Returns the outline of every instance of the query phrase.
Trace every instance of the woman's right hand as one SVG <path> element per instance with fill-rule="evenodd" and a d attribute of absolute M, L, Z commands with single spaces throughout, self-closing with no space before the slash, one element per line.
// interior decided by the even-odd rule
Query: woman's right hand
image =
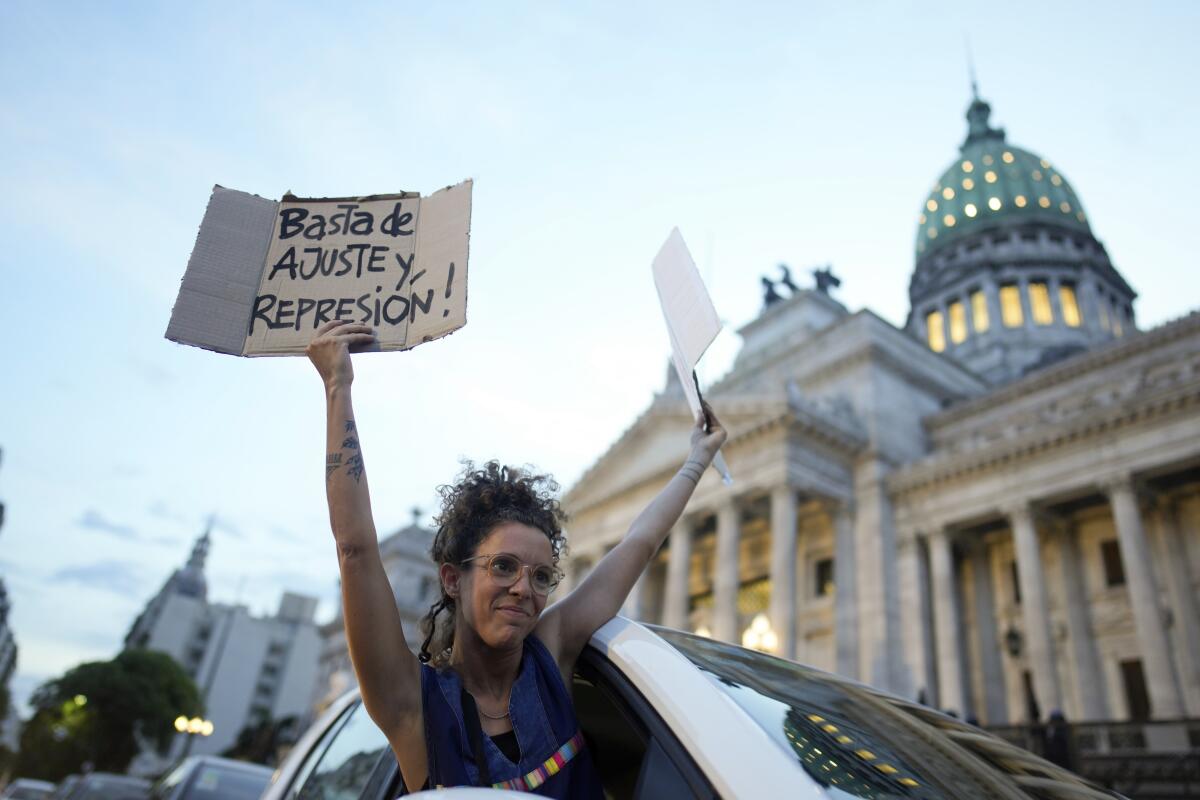
<path fill-rule="evenodd" d="M 357 352 L 376 342 L 376 334 L 370 326 L 341 320 L 335 320 L 326 323 L 319 328 L 315 337 L 308 345 L 305 352 L 318 371 L 327 389 L 349 386 L 353 379 L 353 370 L 350 357 L 350 352 Z"/>

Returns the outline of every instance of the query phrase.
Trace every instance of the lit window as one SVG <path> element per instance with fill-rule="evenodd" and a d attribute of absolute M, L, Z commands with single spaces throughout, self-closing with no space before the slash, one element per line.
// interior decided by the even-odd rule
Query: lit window
<path fill-rule="evenodd" d="M 929 211 L 936 211 L 938 207 L 937 201 L 931 198 L 927 202 L 926 206 Z"/>
<path fill-rule="evenodd" d="M 1053 321 L 1053 316 L 1047 284 L 1043 282 L 1029 283 L 1029 293 L 1032 318 L 1037 325 L 1050 325 Z"/>
<path fill-rule="evenodd" d="M 1049 208 L 1050 204 L 1049 198 L 1045 196 L 1041 196 L 1038 201 L 1039 205 L 1043 208 Z"/>
<path fill-rule="evenodd" d="M 948 311 L 950 338 L 953 343 L 957 344 L 963 342 L 967 336 L 967 328 L 965 310 L 964 304 L 956 301 L 950 304 Z"/>
<path fill-rule="evenodd" d="M 1063 181 L 1059 175 L 1055 174 L 1051 176 L 1051 183 L 1055 186 L 1061 186 Z"/>
<path fill-rule="evenodd" d="M 1123 328 L 1120 311 L 1118 309 L 1114 308 L 1112 312 L 1112 329 L 1114 334 L 1118 337 L 1123 337 Z"/>
<path fill-rule="evenodd" d="M 1002 205 L 1001 200 L 997 197 L 993 197 L 988 200 L 988 205 L 991 210 L 996 211 L 1000 210 Z"/>
<path fill-rule="evenodd" d="M 1076 214 L 1078 220 L 1082 223 L 1086 221 L 1086 218 L 1084 212 L 1080 211 Z"/>
<path fill-rule="evenodd" d="M 995 183 L 997 179 L 997 176 L 995 172 L 989 169 L 985 174 L 985 178 L 986 182 L 991 183 Z"/>
<path fill-rule="evenodd" d="M 973 171 L 974 167 L 971 161 L 967 160 L 962 163 L 962 171 L 969 173 Z"/>
<path fill-rule="evenodd" d="M 1022 208 L 1026 207 L 1027 201 L 1024 195 L 1017 195 L 1014 201 L 1017 207 Z"/>
<path fill-rule="evenodd" d="M 972 294 L 971 300 L 973 324 L 975 332 L 984 332 L 988 330 L 989 326 L 989 318 L 986 297 L 983 291 L 977 290 Z"/>
<path fill-rule="evenodd" d="M 1032 173 L 1032 176 L 1035 181 L 1042 181 L 1043 176 L 1040 170 L 1035 169 Z"/>
<path fill-rule="evenodd" d="M 1071 209 L 1070 204 L 1064 200 L 1060 205 L 1060 210 L 1064 213 L 1069 213 Z"/>
<path fill-rule="evenodd" d="M 950 187 L 945 187 L 942 191 L 943 198 L 948 200 L 954 198 L 955 194 L 954 189 Z"/>
<path fill-rule="evenodd" d="M 1102 297 L 1098 304 L 1099 308 L 1100 326 L 1106 331 L 1111 329 L 1111 324 L 1108 304 Z"/>
<path fill-rule="evenodd" d="M 927 219 L 926 215 L 922 213 L 919 217 L 919 224 L 923 225 L 926 223 Z"/>
<path fill-rule="evenodd" d="M 943 352 L 946 346 L 943 317 L 941 311 L 934 311 L 927 314 L 926 321 L 929 348 L 935 352 Z"/>
<path fill-rule="evenodd" d="M 948 214 L 943 217 L 943 222 L 946 227 L 952 227 L 956 224 L 956 220 L 954 216 Z"/>
<path fill-rule="evenodd" d="M 937 238 L 937 230 L 932 226 L 927 229 L 927 234 L 928 238 L 933 239 Z"/>
<path fill-rule="evenodd" d="M 962 181 L 962 185 L 963 189 L 969 191 L 974 188 L 974 183 L 973 179 L 969 178 L 964 178 Z"/>
<path fill-rule="evenodd" d="M 1000 286 L 1000 300 L 1002 316 L 1002 321 L 1005 327 L 1021 327 L 1023 323 L 1023 313 L 1021 305 L 1019 286 L 1013 285 Z"/>
<path fill-rule="evenodd" d="M 993 157 L 989 154 L 985 154 L 982 159 L 985 166 L 991 166 L 994 162 Z"/>
<path fill-rule="evenodd" d="M 1081 324 L 1081 318 L 1074 289 L 1071 285 L 1064 284 L 1060 286 L 1059 290 L 1061 307 L 1065 324 L 1071 327 L 1079 327 Z"/>
<path fill-rule="evenodd" d="M 1014 158 L 1013 154 L 1009 151 L 1005 151 L 1002 156 L 1003 162 L 1010 164 L 1014 162 Z"/>
<path fill-rule="evenodd" d="M 965 205 L 964 211 L 967 216 L 971 218 L 975 217 L 977 213 L 977 208 L 973 203 L 969 203 Z"/>
<path fill-rule="evenodd" d="M 1040 165 L 1041 165 L 1043 169 L 1050 169 L 1051 164 L 1050 166 L 1049 162 L 1044 159 L 1040 159 Z"/>

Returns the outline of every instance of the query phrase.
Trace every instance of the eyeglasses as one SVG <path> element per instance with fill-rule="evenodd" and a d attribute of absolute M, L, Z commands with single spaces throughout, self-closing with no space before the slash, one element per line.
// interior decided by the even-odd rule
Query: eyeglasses
<path fill-rule="evenodd" d="M 530 579 L 530 585 L 534 593 L 543 596 L 548 595 L 560 582 L 562 575 L 558 569 L 546 564 L 531 565 L 522 563 L 516 556 L 505 553 L 482 554 L 465 560 L 461 563 L 466 564 L 481 559 L 486 559 L 484 566 L 492 580 L 501 587 L 510 587 L 518 582 L 522 573 L 528 569 Z"/>

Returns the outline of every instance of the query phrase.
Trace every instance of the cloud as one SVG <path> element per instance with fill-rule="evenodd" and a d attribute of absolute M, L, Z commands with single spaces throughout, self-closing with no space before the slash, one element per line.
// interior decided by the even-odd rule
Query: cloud
<path fill-rule="evenodd" d="M 107 519 L 99 512 L 93 509 L 87 509 L 77 522 L 79 526 L 109 534 L 127 540 L 136 540 L 140 538 L 136 530 L 130 526 L 112 522 Z"/>
<path fill-rule="evenodd" d="M 63 568 L 55 572 L 51 577 L 51 581 L 75 583 L 127 597 L 139 593 L 142 589 L 140 577 L 130 563 L 119 561 L 104 561 L 96 563 Z"/>

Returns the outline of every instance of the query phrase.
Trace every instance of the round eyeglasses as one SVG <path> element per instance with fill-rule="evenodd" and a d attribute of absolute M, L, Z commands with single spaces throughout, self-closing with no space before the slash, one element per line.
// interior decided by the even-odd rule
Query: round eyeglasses
<path fill-rule="evenodd" d="M 530 578 L 530 585 L 533 592 L 541 596 L 548 595 L 560 582 L 562 575 L 558 569 L 550 565 L 544 564 L 531 565 L 522 563 L 517 557 L 506 553 L 481 554 L 463 561 L 463 565 L 481 559 L 486 560 L 483 566 L 496 584 L 505 588 L 510 587 L 517 583 L 522 573 L 527 570 Z"/>

